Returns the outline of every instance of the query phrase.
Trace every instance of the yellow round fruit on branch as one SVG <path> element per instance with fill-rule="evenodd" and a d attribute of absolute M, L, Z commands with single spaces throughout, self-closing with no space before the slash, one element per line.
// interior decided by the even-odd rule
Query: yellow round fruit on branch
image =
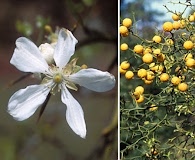
<path fill-rule="evenodd" d="M 128 28 L 125 26 L 120 26 L 120 30 L 119 28 L 120 32 L 120 34 L 123 36 L 127 36 L 129 33 Z"/>
<path fill-rule="evenodd" d="M 175 76 L 173 78 L 172 76 L 171 83 L 174 85 L 179 85 L 177 84 L 181 83 L 181 79 L 179 77 Z"/>
<path fill-rule="evenodd" d="M 149 53 L 147 53 L 143 55 L 142 60 L 144 63 L 148 63 L 147 64 L 152 62 L 153 60 L 153 55 Z"/>
<path fill-rule="evenodd" d="M 160 56 L 162 54 L 160 49 L 158 48 L 153 50 L 153 54 L 156 56 Z"/>
<path fill-rule="evenodd" d="M 178 86 L 178 89 L 183 92 L 187 91 L 188 87 L 188 86 L 184 81 L 182 84 L 181 82 Z"/>
<path fill-rule="evenodd" d="M 181 25 L 181 23 L 176 21 L 174 22 L 173 23 L 173 29 L 177 30 L 180 29 Z"/>
<path fill-rule="evenodd" d="M 144 92 L 144 88 L 142 86 L 138 86 L 135 88 L 135 92 L 141 94 L 145 93 Z"/>
<path fill-rule="evenodd" d="M 193 58 L 193 57 L 192 53 L 188 53 L 187 55 L 186 53 L 184 60 L 185 58 L 185 62 L 186 61 L 191 58 Z"/>
<path fill-rule="evenodd" d="M 144 100 L 144 96 L 142 95 L 140 95 L 139 99 L 136 99 L 137 104 L 138 103 L 142 103 Z"/>
<path fill-rule="evenodd" d="M 128 50 L 128 45 L 125 43 L 123 43 L 123 45 L 122 43 L 120 47 L 121 51 L 125 51 Z"/>
<path fill-rule="evenodd" d="M 147 74 L 145 78 L 146 78 L 146 80 L 152 81 L 155 77 L 155 75 L 153 71 L 147 71 Z"/>
<path fill-rule="evenodd" d="M 167 82 L 169 79 L 169 75 L 166 73 L 162 73 L 160 76 L 160 81 L 163 82 Z"/>
<path fill-rule="evenodd" d="M 192 14 L 191 16 L 190 14 L 189 19 L 190 22 L 194 22 L 195 20 L 195 18 Z"/>
<path fill-rule="evenodd" d="M 194 67 L 195 65 L 195 59 L 191 58 L 188 58 L 185 63 L 186 66 L 189 67 Z"/>
<path fill-rule="evenodd" d="M 135 45 L 133 50 L 134 50 L 135 53 L 142 54 L 144 49 L 142 45 Z"/>
<path fill-rule="evenodd" d="M 149 85 L 150 84 L 154 81 L 152 80 L 148 80 L 144 78 L 143 80 L 145 84 Z"/>
<path fill-rule="evenodd" d="M 122 69 L 126 70 L 130 67 L 130 63 L 127 61 L 123 61 L 123 63 L 122 61 L 120 65 Z"/>
<path fill-rule="evenodd" d="M 177 14 L 173 14 L 172 17 L 173 20 L 176 21 L 180 20 L 180 16 Z"/>
<path fill-rule="evenodd" d="M 138 77 L 142 78 L 145 77 L 146 77 L 147 73 L 147 71 L 146 70 L 142 68 L 143 69 L 139 69 L 137 73 Z"/>
<path fill-rule="evenodd" d="M 157 56 L 157 61 L 159 62 L 163 62 L 165 59 L 165 55 L 163 54 L 159 55 L 161 56 Z"/>
<path fill-rule="evenodd" d="M 170 22 L 165 22 L 163 25 L 163 30 L 166 32 L 171 32 L 173 29 L 173 24 Z"/>
<path fill-rule="evenodd" d="M 129 80 L 133 78 L 134 77 L 134 73 L 131 71 L 127 71 L 125 74 L 125 78 Z"/>
<path fill-rule="evenodd" d="M 121 74 L 124 74 L 128 71 L 126 70 L 122 69 L 120 65 L 119 67 L 119 70 Z"/>
<path fill-rule="evenodd" d="M 194 46 L 192 41 L 185 41 L 183 45 L 183 47 L 187 50 L 191 50 L 193 47 Z"/>
<path fill-rule="evenodd" d="M 152 49 L 149 47 L 148 47 L 143 50 L 143 54 L 150 53 L 152 53 Z"/>
<path fill-rule="evenodd" d="M 132 26 L 132 20 L 129 18 L 125 18 L 124 20 L 123 18 L 122 25 L 127 27 L 128 28 Z"/>
<path fill-rule="evenodd" d="M 157 43 L 160 43 L 162 39 L 161 38 L 160 36 L 155 35 L 152 40 Z"/>
<path fill-rule="evenodd" d="M 167 39 L 166 42 L 167 45 L 173 45 L 174 43 L 175 42 L 171 39 Z"/>

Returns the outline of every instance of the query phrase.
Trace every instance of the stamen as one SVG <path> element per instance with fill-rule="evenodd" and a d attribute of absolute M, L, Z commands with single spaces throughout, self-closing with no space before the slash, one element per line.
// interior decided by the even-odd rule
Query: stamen
<path fill-rule="evenodd" d="M 53 79 L 55 83 L 59 83 L 58 84 L 62 82 L 63 78 L 61 74 L 57 73 L 58 74 L 54 75 Z"/>

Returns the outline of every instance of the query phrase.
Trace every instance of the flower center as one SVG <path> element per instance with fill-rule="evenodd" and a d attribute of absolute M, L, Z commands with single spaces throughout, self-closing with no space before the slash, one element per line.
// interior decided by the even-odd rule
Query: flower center
<path fill-rule="evenodd" d="M 55 74 L 53 78 L 54 82 L 58 84 L 62 82 L 63 78 L 64 77 L 60 74 L 58 73 L 56 74 Z"/>

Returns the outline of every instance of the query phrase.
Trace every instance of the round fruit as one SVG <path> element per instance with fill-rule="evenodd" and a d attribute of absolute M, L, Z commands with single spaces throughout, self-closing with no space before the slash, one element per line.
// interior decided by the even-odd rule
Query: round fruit
<path fill-rule="evenodd" d="M 153 53 L 155 56 L 160 56 L 162 54 L 160 49 L 155 49 L 154 48 Z"/>
<path fill-rule="evenodd" d="M 161 37 L 156 35 L 155 35 L 152 40 L 157 43 L 160 43 L 161 41 Z"/>
<path fill-rule="evenodd" d="M 147 71 L 144 69 L 139 69 L 137 73 L 138 77 L 142 78 L 146 76 L 147 75 Z"/>
<path fill-rule="evenodd" d="M 120 47 L 121 51 L 126 51 L 128 49 L 128 45 L 125 43 L 123 43 L 123 45 L 122 43 Z"/>
<path fill-rule="evenodd" d="M 169 80 L 169 75 L 166 73 L 162 73 L 160 76 L 160 80 L 161 82 L 165 82 Z"/>
<path fill-rule="evenodd" d="M 174 21 L 178 21 L 180 19 L 179 15 L 175 14 L 174 15 L 173 13 L 172 18 Z"/>
<path fill-rule="evenodd" d="M 152 81 L 155 77 L 154 72 L 150 71 L 148 71 L 146 76 L 146 80 Z"/>
<path fill-rule="evenodd" d="M 126 70 L 130 67 L 130 63 L 127 61 L 123 61 L 120 66 L 121 66 L 122 69 Z"/>
<path fill-rule="evenodd" d="M 186 61 L 191 58 L 193 58 L 193 57 L 192 53 L 188 53 L 185 57 L 185 61 Z"/>
<path fill-rule="evenodd" d="M 178 89 L 183 92 L 186 91 L 187 91 L 188 87 L 188 86 L 184 81 L 183 83 L 181 83 L 178 85 Z"/>
<path fill-rule="evenodd" d="M 142 95 L 140 95 L 139 99 L 136 100 L 137 103 L 142 103 L 144 100 L 144 96 Z"/>
<path fill-rule="evenodd" d="M 141 94 L 145 93 L 144 92 L 144 88 L 142 86 L 138 86 L 135 88 L 135 92 Z"/>
<path fill-rule="evenodd" d="M 134 74 L 132 71 L 127 71 L 125 74 L 126 79 L 130 80 L 131 79 L 133 78 Z"/>
<path fill-rule="evenodd" d="M 189 17 L 189 21 L 192 22 L 194 22 L 195 18 L 193 15 L 190 15 Z"/>
<path fill-rule="evenodd" d="M 157 57 L 157 61 L 162 62 L 165 60 L 165 56 L 166 55 L 162 54 L 161 55 Z"/>
<path fill-rule="evenodd" d="M 173 27 L 176 31 L 177 30 L 179 29 L 181 25 L 180 22 L 175 21 L 174 23 L 173 21 Z"/>
<path fill-rule="evenodd" d="M 126 26 L 120 26 L 120 33 L 122 36 L 126 36 L 130 33 L 129 32 Z"/>
<path fill-rule="evenodd" d="M 166 32 L 171 32 L 173 29 L 173 24 L 170 22 L 165 22 L 163 25 L 163 30 Z"/>
<path fill-rule="evenodd" d="M 133 50 L 134 50 L 135 53 L 142 54 L 143 53 L 143 49 L 144 49 L 142 45 L 135 45 Z"/>
<path fill-rule="evenodd" d="M 173 78 L 172 76 L 171 83 L 174 85 L 178 85 L 181 81 L 182 80 L 178 77 L 174 76 Z"/>
<path fill-rule="evenodd" d="M 166 42 L 168 45 L 173 45 L 174 43 L 175 42 L 171 39 L 167 39 Z"/>
<path fill-rule="evenodd" d="M 194 67 L 195 65 L 195 59 L 191 58 L 189 58 L 185 61 L 187 62 L 185 63 L 187 67 Z"/>
<path fill-rule="evenodd" d="M 119 70 L 121 74 L 124 74 L 128 71 L 126 70 L 122 69 L 120 65 L 119 67 Z"/>
<path fill-rule="evenodd" d="M 142 60 L 144 63 L 151 63 L 153 60 L 153 55 L 149 53 L 145 53 L 147 54 L 143 55 Z"/>
<path fill-rule="evenodd" d="M 125 18 L 124 20 L 123 18 L 122 25 L 126 27 L 127 27 L 127 28 L 132 26 L 132 20 L 129 18 Z"/>
<path fill-rule="evenodd" d="M 188 50 L 192 49 L 193 47 L 193 42 L 191 41 L 185 41 L 183 45 L 184 48 Z"/>
<path fill-rule="evenodd" d="M 149 85 L 150 84 L 154 81 L 152 80 L 143 79 L 145 84 Z"/>
<path fill-rule="evenodd" d="M 149 47 L 147 48 L 145 48 L 143 52 L 143 54 L 150 53 L 152 53 L 152 49 Z"/>

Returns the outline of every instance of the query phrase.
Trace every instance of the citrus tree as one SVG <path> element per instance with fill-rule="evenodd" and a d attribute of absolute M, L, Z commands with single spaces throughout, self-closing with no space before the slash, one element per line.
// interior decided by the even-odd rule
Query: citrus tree
<path fill-rule="evenodd" d="M 195 158 L 195 130 L 194 126 L 195 114 L 195 58 L 195 13 L 191 4 L 178 2 L 178 4 L 186 6 L 181 14 L 176 11 L 172 11 L 166 7 L 169 13 L 172 13 L 172 20 L 164 22 L 156 32 L 151 39 L 146 39 L 141 36 L 144 34 L 139 34 L 135 32 L 134 19 L 126 18 L 121 19 L 120 32 L 121 41 L 120 42 L 120 64 L 119 68 L 121 77 L 120 84 L 120 155 L 122 160 L 127 159 L 146 159 L 150 160 L 167 159 L 191 160 Z M 133 41 L 138 41 L 138 43 L 132 47 L 129 45 Z M 191 8 L 191 14 L 185 15 L 187 9 Z"/>

